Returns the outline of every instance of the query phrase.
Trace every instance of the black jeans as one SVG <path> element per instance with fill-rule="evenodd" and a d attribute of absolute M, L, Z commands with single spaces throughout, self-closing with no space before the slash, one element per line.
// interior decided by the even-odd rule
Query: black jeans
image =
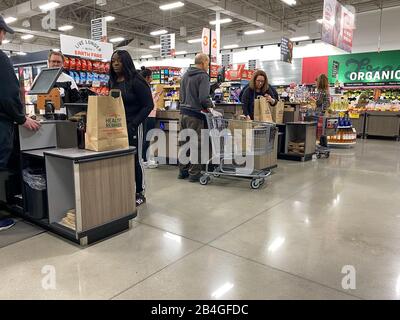
<path fill-rule="evenodd" d="M 147 161 L 147 151 L 150 145 L 150 140 L 151 139 L 147 140 L 147 135 L 149 131 L 155 128 L 156 120 L 156 118 L 154 117 L 149 117 L 145 120 L 144 127 L 144 132 L 143 151 L 143 159 L 146 163 Z"/>
<path fill-rule="evenodd" d="M 136 189 L 136 193 L 144 193 L 145 187 L 144 176 L 144 172 L 142 164 L 143 137 L 143 125 L 136 126 L 128 122 L 128 131 L 129 145 L 136 147 L 137 153 L 135 156 L 135 171 Z"/>
<path fill-rule="evenodd" d="M 0 170 L 5 169 L 7 168 L 8 162 L 12 152 L 13 148 L 14 128 L 14 124 L 11 122 L 6 120 L 0 119 Z"/>

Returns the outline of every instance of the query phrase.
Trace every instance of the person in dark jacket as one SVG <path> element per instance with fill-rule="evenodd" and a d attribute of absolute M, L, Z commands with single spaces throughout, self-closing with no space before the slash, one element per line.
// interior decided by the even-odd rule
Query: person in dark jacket
<path fill-rule="evenodd" d="M 40 126 L 39 122 L 25 116 L 20 98 L 20 90 L 18 81 L 14 72 L 14 69 L 7 55 L 0 49 L 0 171 L 7 170 L 8 162 L 13 149 L 14 129 L 14 123 L 19 124 L 30 130 L 38 130 Z M 14 32 L 5 22 L 2 16 L 0 16 L 0 44 L 1 46 L 7 32 L 12 34 Z M 6 230 L 12 227 L 15 223 L 13 219 L 7 218 L 4 219 L 0 217 L 0 231 Z"/>
<path fill-rule="evenodd" d="M 254 74 L 252 78 L 249 83 L 249 85 L 242 94 L 243 112 L 248 120 L 254 120 L 254 101 L 257 97 L 262 96 L 266 97 L 267 101 L 273 106 L 277 104 L 279 100 L 278 94 L 275 88 L 269 85 L 268 78 L 265 72 L 261 70 L 257 70 Z"/>
<path fill-rule="evenodd" d="M 209 59 L 207 55 L 201 53 L 196 55 L 195 60 L 195 66 L 189 68 L 182 78 L 180 90 L 180 108 L 182 116 L 181 121 L 181 129 L 191 129 L 195 130 L 198 136 L 199 140 L 198 144 L 199 150 L 198 154 L 199 158 L 197 163 L 190 163 L 185 165 L 179 162 L 179 172 L 178 179 L 184 179 L 189 177 L 189 181 L 194 182 L 199 181 L 202 166 L 200 162 L 201 146 L 201 130 L 204 129 L 204 117 L 201 112 L 214 112 L 212 108 L 213 106 L 210 96 L 210 81 L 207 72 L 209 65 Z"/>
<path fill-rule="evenodd" d="M 146 201 L 144 193 L 145 188 L 143 167 L 142 162 L 143 138 L 143 123 L 153 109 L 153 102 L 151 90 L 149 85 L 141 75 L 137 71 L 130 55 L 126 50 L 117 50 L 112 55 L 110 71 L 110 89 L 119 89 L 122 94 L 126 115 L 129 139 L 129 144 L 136 147 L 137 151 L 135 158 L 136 197 L 136 205 L 138 206 Z"/>
<path fill-rule="evenodd" d="M 14 128 L 14 123 L 19 124 L 30 130 L 38 130 L 40 126 L 39 122 L 25 116 L 23 106 L 20 97 L 20 90 L 18 81 L 15 74 L 14 69 L 7 55 L 0 49 L 0 133 L 0 170 L 3 170 L 7 168 L 8 161 L 12 151 L 13 146 Z M 5 22 L 2 16 L 0 16 L 0 46 L 5 38 L 7 32 L 10 33 L 15 33 Z"/>

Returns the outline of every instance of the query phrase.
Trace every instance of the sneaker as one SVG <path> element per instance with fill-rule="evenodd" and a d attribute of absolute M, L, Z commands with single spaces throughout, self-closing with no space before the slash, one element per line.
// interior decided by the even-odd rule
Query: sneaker
<path fill-rule="evenodd" d="M 199 182 L 201 175 L 202 174 L 197 174 L 199 175 L 190 175 L 189 177 L 189 181 L 192 182 Z"/>
<path fill-rule="evenodd" d="M 146 202 L 146 198 L 143 194 L 139 193 L 137 194 L 136 195 L 136 205 L 137 207 L 141 205 Z"/>
<path fill-rule="evenodd" d="M 7 218 L 5 219 L 1 219 L 0 222 L 0 231 L 6 230 L 12 227 L 13 225 L 14 227 L 15 221 L 13 219 Z"/>
<path fill-rule="evenodd" d="M 185 178 L 189 177 L 189 173 L 186 171 L 179 171 L 178 178 L 179 179 L 187 179 Z"/>
<path fill-rule="evenodd" d="M 149 169 L 153 169 L 158 167 L 158 163 L 154 160 L 149 160 L 147 165 Z"/>

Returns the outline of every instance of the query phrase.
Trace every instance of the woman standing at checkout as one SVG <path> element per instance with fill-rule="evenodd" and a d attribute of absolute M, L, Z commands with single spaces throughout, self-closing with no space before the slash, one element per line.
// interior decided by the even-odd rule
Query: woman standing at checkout
<path fill-rule="evenodd" d="M 265 72 L 261 70 L 257 70 L 254 74 L 248 86 L 243 93 L 242 97 L 243 109 L 244 114 L 248 120 L 254 120 L 254 100 L 261 96 L 265 97 L 271 106 L 275 106 L 279 102 L 279 97 L 277 92 L 275 88 L 269 85 L 268 78 Z"/>
<path fill-rule="evenodd" d="M 109 85 L 110 89 L 118 89 L 121 91 L 124 104 L 127 122 L 129 140 L 129 144 L 136 147 L 137 153 L 135 157 L 136 202 L 138 207 L 146 201 L 144 193 L 145 189 L 143 165 L 142 162 L 143 138 L 143 123 L 153 109 L 153 100 L 150 87 L 143 77 L 137 72 L 130 54 L 124 50 L 117 50 L 112 55 L 110 71 L 110 81 Z"/>

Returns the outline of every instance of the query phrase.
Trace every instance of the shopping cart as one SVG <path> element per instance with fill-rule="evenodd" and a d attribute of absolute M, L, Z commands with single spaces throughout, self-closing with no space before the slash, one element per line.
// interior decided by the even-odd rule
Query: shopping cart
<path fill-rule="evenodd" d="M 265 183 L 265 179 L 272 173 L 269 169 L 257 170 L 253 168 L 247 168 L 243 171 L 243 166 L 236 163 L 237 156 L 250 156 L 254 161 L 254 156 L 259 155 L 263 155 L 272 152 L 274 145 L 274 141 L 277 128 L 274 123 L 225 119 L 221 116 L 214 117 L 210 112 L 205 114 L 211 140 L 212 154 L 211 158 L 207 161 L 205 170 L 200 178 L 200 183 L 205 186 L 210 182 L 212 177 L 217 178 L 224 176 L 229 176 L 241 178 L 251 179 L 250 185 L 252 189 L 258 189 Z M 238 145 L 236 138 L 238 134 L 242 134 L 242 138 Z M 243 128 L 243 124 L 247 131 L 238 132 L 236 129 Z M 246 141 L 247 134 L 251 137 Z M 246 143 L 250 141 L 250 144 Z"/>

